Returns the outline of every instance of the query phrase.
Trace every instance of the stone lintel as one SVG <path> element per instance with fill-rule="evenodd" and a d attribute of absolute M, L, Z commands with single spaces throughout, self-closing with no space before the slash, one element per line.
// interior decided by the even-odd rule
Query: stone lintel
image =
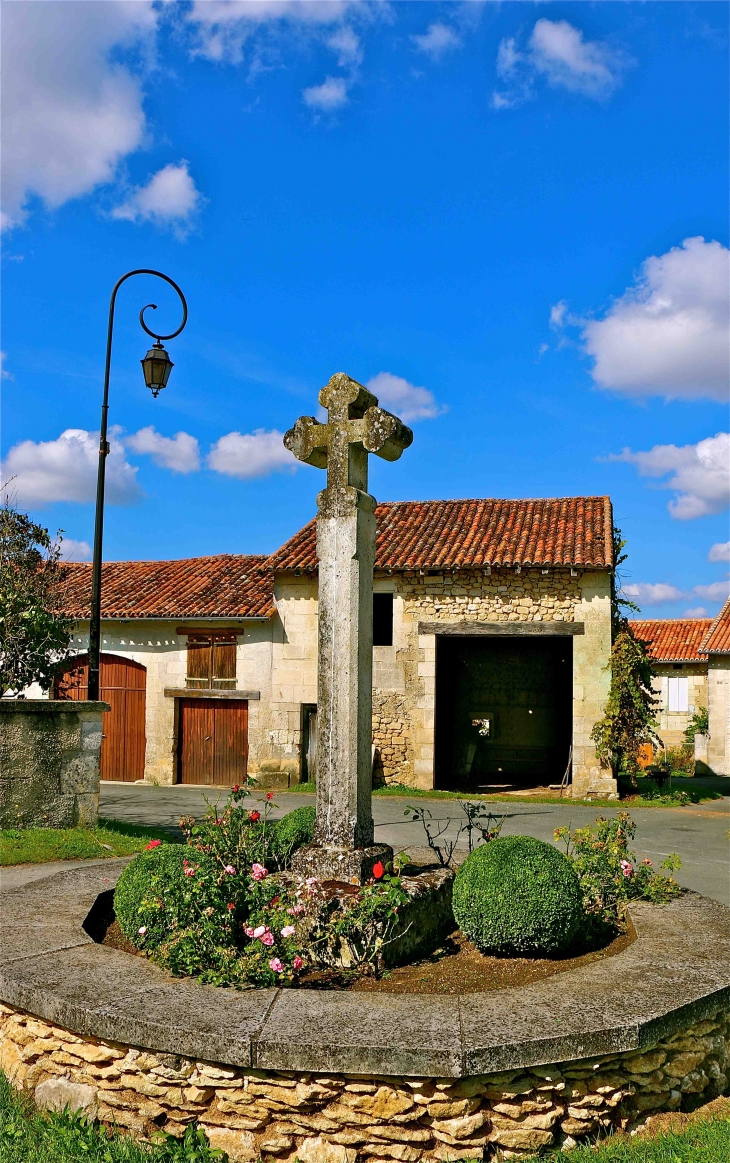
<path fill-rule="evenodd" d="M 453 622 L 418 622 L 418 633 L 422 635 L 461 636 L 493 636 L 497 637 L 512 636 L 576 636 L 585 634 L 585 622 L 542 621 L 508 622 L 463 621 Z"/>
<path fill-rule="evenodd" d="M 103 701 L 97 701 L 62 699 L 19 699 L 1 698 L 0 703 L 0 713 L 7 714 L 59 714 L 95 712 L 105 712 L 111 710 L 110 704 Z"/>
<path fill-rule="evenodd" d="M 206 698 L 256 701 L 260 700 L 260 691 L 248 690 L 221 690 L 196 688 L 192 689 L 186 688 L 164 688 L 164 696 L 172 698 Z"/>

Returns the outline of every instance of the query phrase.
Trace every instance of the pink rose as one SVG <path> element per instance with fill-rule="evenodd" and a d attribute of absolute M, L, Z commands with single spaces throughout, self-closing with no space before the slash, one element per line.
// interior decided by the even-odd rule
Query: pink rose
<path fill-rule="evenodd" d="M 228 874 L 231 875 L 235 874 L 236 870 L 231 864 L 225 866 L 223 871 Z"/>
<path fill-rule="evenodd" d="M 294 971 L 298 972 L 304 966 L 304 962 L 302 958 L 298 956 L 295 956 L 292 963 Z"/>
<path fill-rule="evenodd" d="M 145 846 L 145 850 L 151 850 L 161 845 L 161 841 L 158 839 L 156 839 L 151 841 Z"/>
<path fill-rule="evenodd" d="M 244 934 L 250 938 L 254 938 L 255 934 L 255 930 L 250 926 L 246 926 L 244 929 Z"/>
<path fill-rule="evenodd" d="M 269 947 L 273 945 L 275 941 L 273 934 L 269 931 L 268 931 L 260 938 L 263 945 Z"/>
<path fill-rule="evenodd" d="M 254 929 L 252 933 L 253 937 L 257 939 L 261 937 L 268 931 L 266 926 L 259 926 Z"/>
<path fill-rule="evenodd" d="M 293 916 L 297 916 L 306 911 L 304 904 L 297 904 L 290 908 L 286 911 Z"/>
<path fill-rule="evenodd" d="M 296 932 L 295 927 L 291 925 L 287 925 L 281 929 L 281 936 L 285 938 L 291 937 Z"/>
<path fill-rule="evenodd" d="M 191 867 L 184 867 L 184 874 L 189 877 L 195 876 L 195 869 Z"/>
<path fill-rule="evenodd" d="M 631 876 L 633 872 L 633 866 L 629 861 L 625 860 L 621 860 L 620 865 L 622 872 L 625 878 L 627 878 Z"/>
<path fill-rule="evenodd" d="M 146 926 L 143 926 L 138 929 L 138 934 L 142 936 L 144 936 L 147 932 L 148 931 Z"/>
<path fill-rule="evenodd" d="M 280 973 L 284 971 L 284 966 L 279 958 L 272 958 L 269 963 L 269 967 L 276 973 Z"/>
<path fill-rule="evenodd" d="M 267 869 L 262 865 L 258 863 L 254 863 L 252 866 L 251 875 L 255 881 L 260 881 L 264 879 L 269 875 Z"/>

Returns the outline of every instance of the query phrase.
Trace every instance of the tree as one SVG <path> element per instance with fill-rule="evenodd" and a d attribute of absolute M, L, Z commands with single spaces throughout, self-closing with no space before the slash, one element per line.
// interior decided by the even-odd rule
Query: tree
<path fill-rule="evenodd" d="M 60 540 L 53 542 L 47 530 L 19 511 L 6 497 L 0 509 L 0 695 L 11 693 L 16 695 L 34 681 L 45 690 L 52 684 L 56 664 L 67 656 L 73 621 L 63 614 L 63 594 L 66 571 L 60 560 Z"/>
<path fill-rule="evenodd" d="M 591 738 L 595 744 L 597 756 L 603 767 L 609 767 L 615 779 L 621 771 L 629 773 L 635 786 L 638 767 L 638 755 L 640 746 L 645 743 L 662 744 L 656 730 L 656 708 L 658 701 L 652 689 L 653 670 L 643 642 L 635 638 L 626 621 L 623 628 L 619 630 L 613 644 L 610 661 L 611 683 L 604 717 L 592 728 Z"/>

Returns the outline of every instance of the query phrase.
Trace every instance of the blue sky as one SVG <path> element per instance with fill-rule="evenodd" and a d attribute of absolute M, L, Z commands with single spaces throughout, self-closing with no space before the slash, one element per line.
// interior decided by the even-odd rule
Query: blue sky
<path fill-rule="evenodd" d="M 716 611 L 728 590 L 727 273 L 728 9 L 721 3 L 395 3 L 207 0 L 182 3 L 29 1 L 4 3 L 3 472 L 20 504 L 68 539 L 68 554 L 83 558 L 92 539 L 95 461 L 109 291 L 120 274 L 133 267 L 158 267 L 181 283 L 191 308 L 187 329 L 168 346 L 175 365 L 167 390 L 153 402 L 138 365 L 148 346 L 136 318 L 144 303 L 157 302 L 160 330 L 177 326 L 176 299 L 157 281 L 129 280 L 118 300 L 110 418 L 116 427 L 110 461 L 105 556 L 117 560 L 273 550 L 313 514 L 322 473 L 287 460 L 278 435 L 316 408 L 316 393 L 334 371 L 348 371 L 414 427 L 415 442 L 396 465 L 371 459 L 371 490 L 380 500 L 477 496 L 528 497 L 608 493 L 630 546 L 629 577 L 645 617 Z"/>

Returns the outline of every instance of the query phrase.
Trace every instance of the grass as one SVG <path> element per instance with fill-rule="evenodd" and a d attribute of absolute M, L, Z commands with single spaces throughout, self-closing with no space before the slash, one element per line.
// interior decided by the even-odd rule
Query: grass
<path fill-rule="evenodd" d="M 179 838 L 175 833 L 164 829 L 131 824 L 122 821 L 100 820 L 98 828 L 77 827 L 65 829 L 40 828 L 14 829 L 4 829 L 0 831 L 0 866 L 102 857 L 114 857 L 131 855 L 142 850 L 152 838 L 175 843 Z"/>
<path fill-rule="evenodd" d="M 568 1153 L 556 1152 L 542 1157 L 543 1163 L 565 1163 L 567 1158 L 572 1163 L 726 1163 L 730 1158 L 730 1120 L 722 1118 L 698 1121 L 680 1132 L 669 1131 L 653 1135 L 630 1137 L 621 1135 L 604 1141 L 596 1147 L 583 1146 L 575 1148 Z"/>
<path fill-rule="evenodd" d="M 184 1142 L 161 1134 L 158 1142 L 151 1144 L 138 1142 L 122 1131 L 109 1131 L 74 1114 L 40 1112 L 29 1097 L 15 1092 L 0 1072 L 0 1163 L 122 1163 L 226 1163 L 227 1157 L 223 1152 L 211 1149 L 203 1132 L 189 1126 Z M 726 1163 L 730 1157 L 730 1118 L 699 1118 L 683 1130 L 632 1137 L 620 1135 L 593 1146 L 576 1147 L 569 1154 L 554 1152 L 540 1157 L 543 1163 L 563 1163 L 569 1157 L 571 1163 Z"/>
<path fill-rule="evenodd" d="M 420 798 L 450 800 L 465 799 L 504 803 L 562 803 L 595 807 L 615 808 L 619 806 L 659 808 L 683 806 L 675 800 L 667 796 L 659 798 L 645 798 L 641 791 L 651 791 L 651 781 L 640 779 L 638 793 L 627 796 L 620 801 L 604 799 L 583 799 L 561 796 L 557 793 L 550 795 L 481 794 L 470 792 L 454 792 L 435 789 L 426 790 L 396 785 L 374 788 L 372 796 L 379 797 L 407 799 Z M 689 803 L 695 804 L 722 798 L 722 793 L 704 786 L 693 785 L 693 779 L 672 780 L 673 791 L 682 791 L 687 794 Z M 292 794 L 316 794 L 316 782 L 308 781 L 287 789 Z"/>
<path fill-rule="evenodd" d="M 137 1142 L 127 1134 L 115 1130 L 111 1132 L 72 1113 L 49 1113 L 39 1111 L 30 1098 L 15 1091 L 0 1072 L 0 1163 L 132 1163 L 225 1163 L 227 1156 L 222 1152 L 211 1149 L 203 1132 L 189 1127 L 183 1142 L 161 1134 L 159 1143 L 149 1144 Z"/>

